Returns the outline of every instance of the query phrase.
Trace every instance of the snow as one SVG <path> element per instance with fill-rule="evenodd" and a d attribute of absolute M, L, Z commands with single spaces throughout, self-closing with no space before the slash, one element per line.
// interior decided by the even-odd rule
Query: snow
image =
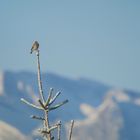
<path fill-rule="evenodd" d="M 0 121 L 0 140 L 32 140 L 26 136 L 19 131 L 19 130 L 12 126 L 6 123 L 7 122 Z"/>

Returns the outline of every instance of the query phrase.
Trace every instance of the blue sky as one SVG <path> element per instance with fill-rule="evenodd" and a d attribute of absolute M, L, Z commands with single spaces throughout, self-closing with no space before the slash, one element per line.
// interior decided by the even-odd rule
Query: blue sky
<path fill-rule="evenodd" d="M 5 0 L 0 2 L 0 43 L 1 41 L 0 50 L 0 70 L 26 70 L 35 71 L 36 66 L 35 61 L 35 55 L 32 56 L 29 54 L 31 46 L 34 40 L 38 40 L 40 44 L 41 57 L 42 71 L 52 72 L 69 77 L 84 77 L 103 82 L 118 87 L 122 87 L 140 91 L 140 17 L 140 0 L 64 0 L 12 0 Z"/>

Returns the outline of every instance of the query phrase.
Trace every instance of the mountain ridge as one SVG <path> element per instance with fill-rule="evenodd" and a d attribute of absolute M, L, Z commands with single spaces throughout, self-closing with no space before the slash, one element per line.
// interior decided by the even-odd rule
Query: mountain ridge
<path fill-rule="evenodd" d="M 88 135 L 90 140 L 92 136 L 98 140 L 102 140 L 104 136 L 107 140 L 112 140 L 113 136 L 114 135 L 114 140 L 126 140 L 124 139 L 131 140 L 128 136 L 133 137 L 138 136 L 133 140 L 137 140 L 140 138 L 140 134 L 138 134 L 136 128 L 134 127 L 130 129 L 131 122 L 136 123 L 140 114 L 140 93 L 132 91 L 120 89 L 115 88 L 96 81 L 92 81 L 87 79 L 82 78 L 76 79 L 71 79 L 54 74 L 50 73 L 42 73 L 42 80 L 44 88 L 44 93 L 47 94 L 50 87 L 54 87 L 54 92 L 61 91 L 62 93 L 60 97 L 59 96 L 58 102 L 68 98 L 70 102 L 63 107 L 54 112 L 51 112 L 50 117 L 51 121 L 61 119 L 65 125 L 72 119 L 76 120 L 75 126 L 76 124 L 74 135 L 74 140 L 85 140 L 80 137 L 76 137 L 76 131 L 79 135 L 79 130 L 83 129 L 83 138 Z M 22 133 L 27 135 L 31 135 L 35 128 L 39 127 L 39 123 L 32 120 L 28 117 L 33 114 L 37 115 L 41 115 L 40 112 L 33 109 L 20 102 L 20 98 L 24 98 L 34 103 L 36 103 L 38 96 L 38 90 L 37 77 L 36 73 L 28 72 L 15 72 L 5 71 L 0 73 L 0 87 L 1 91 L 3 91 L 0 95 L 0 120 L 5 122 L 21 131 Z M 119 113 L 120 122 L 114 120 L 114 115 Z M 132 115 L 132 118 L 128 116 L 130 112 L 135 112 L 138 117 Z M 84 121 L 89 122 L 89 118 L 90 118 L 90 123 L 84 123 L 85 131 L 82 127 Z M 108 137 L 110 129 L 112 131 L 113 135 Z M 140 129 L 140 124 L 137 122 L 137 129 Z M 110 126 L 104 122 L 108 122 L 112 122 Z M 134 132 L 130 136 L 130 131 L 129 133 L 128 130 Z M 97 120 L 93 121 L 96 115 Z M 92 134 L 89 136 L 88 130 Z M 117 122 L 120 123 L 117 128 Z M 89 117 L 90 113 L 94 114 Z M 30 124 L 28 128 L 26 124 Z M 79 123 L 77 127 L 77 122 L 81 122 Z M 106 125 L 103 128 L 102 125 Z M 104 133 L 100 132 L 104 131 Z"/>

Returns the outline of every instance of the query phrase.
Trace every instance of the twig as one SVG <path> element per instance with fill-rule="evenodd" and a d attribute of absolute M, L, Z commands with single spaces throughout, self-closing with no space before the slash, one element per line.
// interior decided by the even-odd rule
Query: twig
<path fill-rule="evenodd" d="M 38 83 L 39 91 L 42 102 L 39 101 L 40 105 L 42 106 L 43 105 L 44 106 L 45 102 L 45 100 L 43 92 L 42 83 L 41 79 L 40 64 L 39 55 L 39 51 L 38 49 L 36 54 L 37 56 L 37 60 L 38 74 Z M 50 127 L 49 125 L 48 112 L 45 108 L 44 108 L 43 107 L 44 110 L 45 116 L 44 127 L 45 125 L 48 131 Z M 47 139 L 47 140 L 51 140 L 52 139 L 50 130 L 46 135 Z"/>
<path fill-rule="evenodd" d="M 58 140 L 60 140 L 61 134 L 61 121 L 59 121 L 58 124 Z"/>
<path fill-rule="evenodd" d="M 72 132 L 74 124 L 74 120 L 71 120 L 71 124 L 69 134 L 69 139 L 67 140 L 71 140 L 72 136 Z"/>
<path fill-rule="evenodd" d="M 51 131 L 48 130 L 50 129 L 48 115 L 48 111 L 45 111 L 45 119 L 44 124 L 47 129 L 48 133 L 46 134 L 47 140 L 51 140 L 52 139 L 51 135 Z"/>
<path fill-rule="evenodd" d="M 33 115 L 32 114 L 31 118 L 34 119 L 45 121 L 45 119 L 44 118 Z"/>
<path fill-rule="evenodd" d="M 45 106 L 44 105 L 40 99 L 38 101 L 41 107 L 45 110 L 46 110 Z"/>
<path fill-rule="evenodd" d="M 49 105 L 53 104 L 56 99 L 61 93 L 62 92 L 57 92 L 55 96 L 51 99 Z"/>
<path fill-rule="evenodd" d="M 67 103 L 69 101 L 67 100 L 64 101 L 54 106 L 49 108 L 49 111 L 54 110 Z"/>
<path fill-rule="evenodd" d="M 33 104 L 29 102 L 23 98 L 21 98 L 21 101 L 30 106 L 36 108 L 40 110 L 42 110 L 44 109 L 40 107 Z"/>
<path fill-rule="evenodd" d="M 40 65 L 39 55 L 39 51 L 38 49 L 36 54 L 37 56 L 37 61 L 38 75 L 38 84 L 40 96 L 43 103 L 45 102 L 45 99 L 43 94 L 42 83 L 41 78 Z"/>
<path fill-rule="evenodd" d="M 45 104 L 45 107 L 48 106 L 51 99 L 52 98 L 53 88 L 50 88 L 49 94 L 47 100 Z"/>
<path fill-rule="evenodd" d="M 58 128 L 58 124 L 54 124 L 56 125 L 50 127 L 49 131 L 51 131 L 57 128 Z"/>

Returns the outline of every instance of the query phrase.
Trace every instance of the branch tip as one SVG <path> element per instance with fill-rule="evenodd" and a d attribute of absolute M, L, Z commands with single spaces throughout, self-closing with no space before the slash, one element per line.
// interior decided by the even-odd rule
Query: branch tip
<path fill-rule="evenodd" d="M 26 104 L 32 107 L 37 109 L 42 110 L 42 108 L 40 108 L 40 107 L 33 104 L 29 102 L 23 98 L 21 98 L 21 101 Z"/>
<path fill-rule="evenodd" d="M 71 140 L 72 136 L 73 128 L 74 124 L 74 120 L 71 120 L 71 122 L 69 134 L 69 139 L 67 140 Z"/>
<path fill-rule="evenodd" d="M 54 110 L 60 107 L 68 102 L 68 100 L 66 100 L 54 106 L 49 108 L 49 111 Z"/>

